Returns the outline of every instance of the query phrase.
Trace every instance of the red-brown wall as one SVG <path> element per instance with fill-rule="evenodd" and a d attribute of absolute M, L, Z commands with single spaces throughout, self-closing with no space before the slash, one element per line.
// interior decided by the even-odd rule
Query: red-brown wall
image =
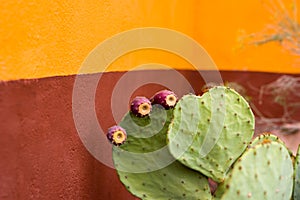
<path fill-rule="evenodd" d="M 67 76 L 28 80 L 22 80 L 0 83 L 0 132 L 1 136 L 0 143 L 0 199 L 6 200 L 17 199 L 97 199 L 105 200 L 116 199 L 122 200 L 135 199 L 123 186 L 120 182 L 115 171 L 94 158 L 86 149 L 79 137 L 75 126 L 72 111 L 72 93 L 75 76 Z M 115 123 L 110 106 L 111 96 L 114 86 L 125 73 L 104 73 L 98 86 L 96 97 L 96 110 L 99 124 L 105 129 Z M 253 97 L 253 102 L 257 103 L 258 90 L 252 89 L 272 81 L 279 77 L 279 74 L 246 72 L 224 72 L 220 72 L 224 81 L 234 81 L 243 85 L 247 90 L 249 95 Z M 135 84 L 146 76 L 163 76 L 170 80 L 177 81 L 174 77 L 168 75 L 168 71 L 138 71 L 129 73 L 136 79 L 126 83 L 131 86 Z M 197 71 L 179 71 L 191 84 L 196 93 L 200 93 L 203 81 Z M 131 96 L 142 94 L 149 97 L 163 86 L 155 85 L 146 85 L 132 92 Z M 280 116 L 282 111 L 271 104 L 260 107 L 267 115 Z M 300 140 L 300 134 L 294 134 L 285 138 L 291 148 L 295 148 Z M 118 96 L 121 103 L 129 104 L 121 98 L 127 95 L 120 92 Z M 177 90 L 183 94 L 188 92 L 185 87 L 180 88 L 180 82 Z M 86 80 L 93 79 L 97 75 L 84 75 Z M 211 76 L 212 72 L 208 71 L 203 73 L 207 77 Z M 299 113 L 294 118 L 300 118 Z"/>

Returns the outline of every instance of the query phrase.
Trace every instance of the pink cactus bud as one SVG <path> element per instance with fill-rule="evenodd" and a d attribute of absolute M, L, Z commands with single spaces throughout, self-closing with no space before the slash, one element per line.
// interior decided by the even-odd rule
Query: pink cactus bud
<path fill-rule="evenodd" d="M 121 127 L 116 125 L 114 126 L 113 126 L 108 129 L 107 136 L 108 140 L 114 145 L 118 146 L 123 144 L 127 138 L 126 130 Z"/>
<path fill-rule="evenodd" d="M 145 97 L 135 97 L 131 103 L 131 107 L 130 105 L 131 112 L 135 115 L 139 117 L 143 117 L 148 116 L 152 109 L 151 102 Z"/>
<path fill-rule="evenodd" d="M 162 105 L 165 109 L 173 108 L 176 104 L 178 100 L 178 99 L 175 93 L 171 91 L 167 90 L 164 90 L 157 92 L 151 99 L 152 104 L 158 104 Z"/>

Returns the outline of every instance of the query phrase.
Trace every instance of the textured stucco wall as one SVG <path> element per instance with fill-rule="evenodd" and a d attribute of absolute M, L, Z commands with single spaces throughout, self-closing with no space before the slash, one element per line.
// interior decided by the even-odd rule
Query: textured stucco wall
<path fill-rule="evenodd" d="M 101 200 L 118 199 L 123 200 L 134 199 L 125 189 L 118 180 L 117 176 L 114 170 L 102 164 L 98 161 L 86 150 L 78 136 L 73 120 L 72 109 L 72 94 L 73 84 L 75 77 L 71 76 L 60 78 L 55 77 L 37 80 L 18 81 L 0 84 L 0 127 L 1 132 L 0 147 L 0 200 L 9 200 L 42 199 L 46 200 L 69 199 L 97 199 Z M 110 86 L 98 93 L 97 98 L 106 99 L 105 94 L 110 94 Z M 108 116 L 107 120 L 101 119 L 101 123 L 105 126 L 109 126 L 112 121 Z M 119 73 L 109 77 L 109 81 L 115 81 L 120 75 Z M 97 109 L 98 114 L 106 110 L 102 108 Z"/>
<path fill-rule="evenodd" d="M 240 51 L 235 51 L 239 32 L 242 28 L 249 33 L 259 31 L 268 23 L 270 23 L 271 16 L 262 5 L 260 0 L 247 0 L 242 2 L 238 0 L 213 2 L 201 0 L 192 0 L 188 1 L 172 0 L 161 1 L 157 0 L 105 0 L 97 1 L 93 0 L 81 1 L 77 0 L 59 1 L 46 1 L 13 0 L 1 2 L 0 9 L 0 46 L 0 80 L 46 77 L 57 75 L 63 75 L 76 74 L 80 65 L 84 59 L 93 48 L 104 40 L 118 33 L 134 28 L 149 26 L 164 27 L 179 31 L 193 38 L 206 48 L 220 69 L 267 71 L 300 73 L 299 60 L 283 51 L 277 43 L 272 43 L 259 47 L 250 47 Z M 156 51 L 147 50 L 143 52 L 135 52 L 130 55 L 125 55 L 114 63 L 110 70 L 127 70 L 136 65 L 143 63 L 155 62 L 165 64 L 177 68 L 186 68 L 190 67 L 187 63 L 173 55 L 166 55 Z"/>

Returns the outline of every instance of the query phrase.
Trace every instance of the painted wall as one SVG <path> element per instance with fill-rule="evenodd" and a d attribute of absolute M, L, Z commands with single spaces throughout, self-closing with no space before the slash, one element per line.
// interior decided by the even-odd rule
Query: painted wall
<path fill-rule="evenodd" d="M 221 70 L 223 79 L 243 84 L 253 97 L 257 97 L 260 86 L 278 78 L 281 74 L 233 72 L 223 70 L 241 70 L 300 73 L 300 66 L 298 58 L 286 52 L 275 42 L 259 47 L 252 46 L 236 51 L 238 35 L 241 29 L 250 32 L 260 31 L 270 19 L 260 0 L 228 1 L 176 0 L 97 0 L 67 0 L 63 1 L 12 0 L 0 2 L 0 134 L 0 199 L 98 199 L 102 200 L 115 199 L 124 200 L 135 199 L 120 182 L 115 171 L 95 159 L 82 144 L 75 126 L 72 111 L 72 95 L 75 77 L 81 64 L 88 54 L 100 43 L 111 36 L 130 29 L 151 26 L 168 28 L 182 32 L 199 42 L 208 52 Z M 138 50 L 122 56 L 109 67 L 108 71 L 126 71 L 138 65 L 146 63 L 160 63 L 179 69 L 191 69 L 189 62 L 173 54 L 158 50 Z M 114 73 L 104 73 L 103 80 L 104 87 L 98 86 L 95 109 L 101 125 L 105 129 L 116 123 L 111 111 L 111 96 L 115 85 L 124 73 L 116 72 Z M 198 93 L 204 83 L 197 71 L 180 71 Z M 131 72 L 135 77 L 128 86 L 137 85 L 154 71 Z M 152 94 L 159 89 L 159 85 L 144 86 L 131 95 L 147 95 Z M 275 104 L 262 105 L 266 110 L 265 115 L 278 117 L 282 112 Z M 284 137 L 294 151 L 298 144 L 300 133 L 295 136 Z M 169 76 L 168 71 L 155 71 L 153 77 L 165 77 L 171 81 L 177 81 L 176 77 Z M 124 101 L 127 94 L 119 94 L 120 103 L 125 109 L 128 103 Z M 87 83 L 97 75 L 87 75 Z M 178 88 L 184 93 L 191 92 Z M 206 70 L 207 76 L 212 72 Z"/>
<path fill-rule="evenodd" d="M 1 2 L 0 9 L 0 46 L 0 80 L 24 79 L 64 75 L 76 74 L 83 60 L 94 47 L 106 39 L 118 33 L 134 28 L 150 26 L 163 27 L 176 30 L 188 35 L 200 43 L 209 53 L 220 69 L 229 70 L 243 70 L 300 73 L 300 62 L 298 58 L 283 51 L 279 44 L 274 42 L 260 47 L 251 46 L 241 50 L 236 51 L 238 35 L 241 29 L 249 33 L 260 31 L 271 19 L 270 15 L 262 4 L 260 0 L 246 0 L 241 2 L 237 0 L 212 2 L 213 1 L 195 0 L 184 1 L 176 0 L 167 0 L 163 1 L 155 0 L 125 0 L 121 1 L 115 0 L 104 0 L 98 1 L 90 0 L 44 1 L 12 0 Z M 142 50 L 125 55 L 116 61 L 108 70 L 113 71 L 128 70 L 139 64 L 153 62 L 165 64 L 177 68 L 186 69 L 191 67 L 188 63 L 174 55 L 152 50 Z"/>

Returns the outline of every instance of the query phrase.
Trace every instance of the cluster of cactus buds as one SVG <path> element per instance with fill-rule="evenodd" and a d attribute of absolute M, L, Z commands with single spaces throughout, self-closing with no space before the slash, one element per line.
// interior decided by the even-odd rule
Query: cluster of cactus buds
<path fill-rule="evenodd" d="M 156 104 L 160 105 L 166 109 L 174 108 L 178 100 L 178 99 L 175 93 L 171 91 L 167 90 L 164 90 L 157 92 L 150 100 L 147 98 L 143 96 L 138 96 L 133 99 L 130 105 L 130 112 L 134 115 L 141 118 L 148 117 L 152 110 L 152 105 Z M 124 143 L 127 137 L 126 131 L 120 126 L 113 126 L 108 129 L 107 136 L 108 140 L 113 144 L 117 146 L 118 146 Z"/>

